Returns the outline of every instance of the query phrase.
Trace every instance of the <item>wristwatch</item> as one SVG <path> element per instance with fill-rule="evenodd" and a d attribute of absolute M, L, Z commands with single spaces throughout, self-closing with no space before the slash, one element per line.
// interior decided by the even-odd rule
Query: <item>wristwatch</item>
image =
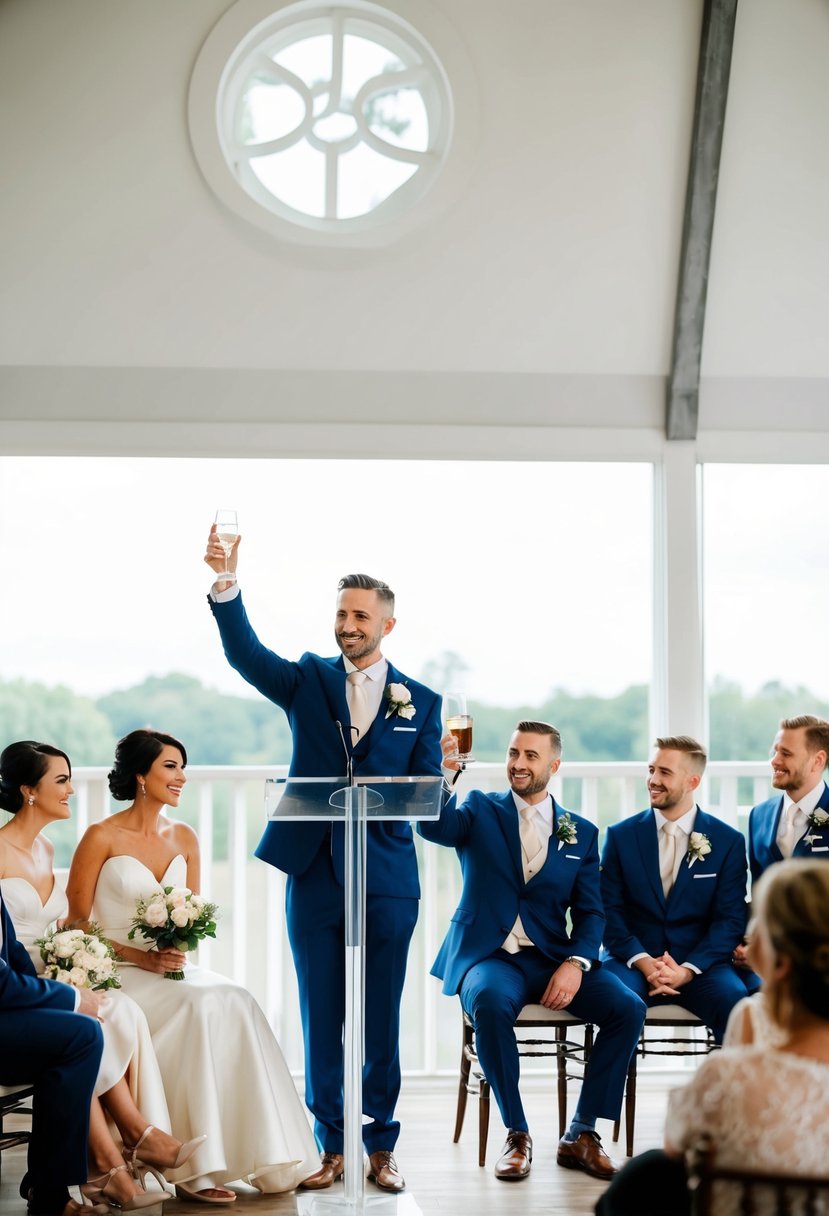
<path fill-rule="evenodd" d="M 582 959 L 574 956 L 569 956 L 564 961 L 576 967 L 582 972 L 588 972 L 590 968 L 589 964 Z"/>

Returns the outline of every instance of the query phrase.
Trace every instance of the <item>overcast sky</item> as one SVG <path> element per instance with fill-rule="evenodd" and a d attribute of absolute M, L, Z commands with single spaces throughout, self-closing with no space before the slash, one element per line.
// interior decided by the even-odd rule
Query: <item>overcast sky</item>
<path fill-rule="evenodd" d="M 647 465 L 499 463 L 184 460 L 160 459 L 0 459 L 0 516 L 7 581 L 0 634 L 0 676 L 64 684 L 92 696 L 136 683 L 148 675 L 184 670 L 225 691 L 249 691 L 227 666 L 204 598 L 212 577 L 202 560 L 207 531 L 218 506 L 237 509 L 242 535 L 239 576 L 249 614 L 264 643 L 291 659 L 310 649 L 330 655 L 336 582 L 343 573 L 362 570 L 387 580 L 398 595 L 397 625 L 384 650 L 411 677 L 444 650 L 458 651 L 469 664 L 465 692 L 476 699 L 510 705 L 539 700 L 554 687 L 611 694 L 651 676 L 651 468 Z M 706 476 L 708 648 L 709 667 L 753 689 L 770 677 L 829 689 L 826 631 L 829 573 L 822 470 L 815 468 L 711 468 Z"/>

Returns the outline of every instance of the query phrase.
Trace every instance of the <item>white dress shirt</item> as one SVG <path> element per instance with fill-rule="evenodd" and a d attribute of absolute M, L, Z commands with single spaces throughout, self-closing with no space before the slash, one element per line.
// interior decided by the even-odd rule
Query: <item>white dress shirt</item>
<path fill-rule="evenodd" d="M 677 820 L 672 821 L 677 829 L 676 836 L 676 855 L 673 877 L 675 881 L 681 865 L 686 860 L 689 844 L 690 836 L 694 828 L 694 824 L 698 808 L 695 804 L 689 811 L 685 813 Z M 655 829 L 658 834 L 664 823 L 668 822 L 667 818 L 659 809 L 654 807 L 653 812 Z M 649 957 L 644 951 L 631 956 L 626 965 L 631 969 L 640 958 Z M 690 962 L 686 961 L 679 965 L 686 967 L 697 975 L 701 974 L 700 969 Z"/>
<path fill-rule="evenodd" d="M 776 839 L 778 843 L 785 838 L 790 811 L 793 806 L 797 807 L 794 817 L 794 832 L 793 847 L 805 834 L 809 826 L 808 816 L 815 810 L 824 790 L 824 782 L 822 777 L 811 791 L 802 797 L 798 803 L 794 803 L 788 792 L 784 792 L 782 809 Z"/>

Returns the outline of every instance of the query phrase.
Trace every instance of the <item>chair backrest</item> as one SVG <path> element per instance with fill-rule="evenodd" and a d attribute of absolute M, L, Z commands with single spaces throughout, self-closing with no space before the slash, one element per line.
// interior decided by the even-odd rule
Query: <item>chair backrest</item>
<path fill-rule="evenodd" d="M 714 1146 L 705 1138 L 693 1153 L 689 1171 L 693 1216 L 719 1216 L 725 1211 L 737 1213 L 741 1216 L 829 1216 L 829 1177 L 811 1177 L 754 1171 L 718 1166 Z M 729 1192 L 727 1206 L 724 1191 L 727 1186 Z"/>

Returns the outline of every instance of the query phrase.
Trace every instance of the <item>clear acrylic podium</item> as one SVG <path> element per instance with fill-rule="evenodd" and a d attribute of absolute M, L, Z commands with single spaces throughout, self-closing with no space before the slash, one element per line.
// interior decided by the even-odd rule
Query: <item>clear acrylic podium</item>
<path fill-rule="evenodd" d="M 270 820 L 343 822 L 345 843 L 344 873 L 345 955 L 344 1092 L 344 1186 L 342 1194 L 307 1193 L 298 1197 L 297 1210 L 305 1216 L 322 1216 L 326 1213 L 371 1212 L 373 1216 L 414 1216 L 419 1210 L 408 1190 L 399 1196 L 379 1192 L 366 1197 L 362 1140 L 362 1081 L 364 1058 L 365 923 L 367 823 L 371 820 L 433 820 L 439 817 L 442 801 L 443 778 L 438 776 L 399 776 L 383 777 L 278 778 L 265 781 L 265 809 Z"/>

